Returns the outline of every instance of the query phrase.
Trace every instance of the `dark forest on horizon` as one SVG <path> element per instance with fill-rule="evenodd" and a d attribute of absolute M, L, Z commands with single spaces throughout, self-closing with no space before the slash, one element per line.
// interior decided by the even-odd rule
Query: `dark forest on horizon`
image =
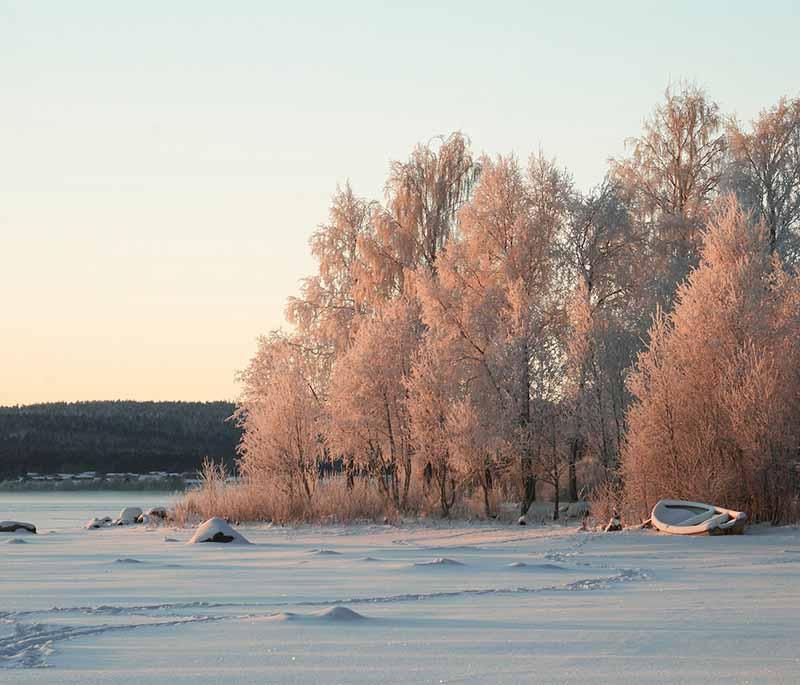
<path fill-rule="evenodd" d="M 184 472 L 197 470 L 206 456 L 232 465 L 241 432 L 233 420 L 228 420 L 235 408 L 231 402 L 141 401 L 117 401 L 60 402 L 0 407 L 0 479 L 20 476 L 30 472 L 47 474 L 92 471 L 99 473 L 163 471 Z"/>

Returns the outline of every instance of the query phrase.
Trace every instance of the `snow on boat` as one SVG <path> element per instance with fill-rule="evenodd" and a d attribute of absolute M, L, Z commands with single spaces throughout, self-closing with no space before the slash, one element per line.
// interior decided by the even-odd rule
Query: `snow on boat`
<path fill-rule="evenodd" d="M 664 499 L 657 502 L 652 511 L 651 520 L 654 527 L 665 533 L 683 535 L 704 535 L 742 534 L 748 517 L 745 513 L 703 503 L 689 501 Z"/>

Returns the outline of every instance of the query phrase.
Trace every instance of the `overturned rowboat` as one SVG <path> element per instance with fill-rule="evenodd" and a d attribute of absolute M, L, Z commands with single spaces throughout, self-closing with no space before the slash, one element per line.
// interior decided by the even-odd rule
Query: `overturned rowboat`
<path fill-rule="evenodd" d="M 746 513 L 698 502 L 665 499 L 658 501 L 652 511 L 651 518 L 652 525 L 657 529 L 665 533 L 681 535 L 709 535 L 742 534 L 747 521 Z"/>

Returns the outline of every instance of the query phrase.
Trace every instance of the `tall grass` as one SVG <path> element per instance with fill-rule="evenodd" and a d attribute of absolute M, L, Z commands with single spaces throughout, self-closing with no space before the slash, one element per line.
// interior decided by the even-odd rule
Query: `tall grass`
<path fill-rule="evenodd" d="M 237 522 L 265 521 L 281 524 L 307 522 L 326 523 L 377 522 L 396 518 L 396 512 L 389 509 L 379 493 L 365 481 L 357 480 L 349 489 L 344 477 L 334 477 L 320 482 L 316 489 L 313 499 L 309 500 L 296 494 L 292 496 L 278 481 L 249 479 L 233 483 L 225 481 L 224 471 L 213 466 L 202 471 L 201 485 L 197 489 L 188 491 L 175 507 L 174 515 L 177 525 L 187 525 L 212 516 L 218 516 Z"/>
<path fill-rule="evenodd" d="M 186 492 L 176 505 L 173 514 L 176 525 L 191 525 L 216 515 L 234 522 L 272 522 L 278 524 L 318 523 L 323 524 L 343 524 L 365 522 L 398 522 L 402 517 L 414 519 L 441 519 L 439 498 L 435 487 L 425 487 L 423 477 L 412 479 L 405 507 L 401 513 L 380 491 L 377 484 L 371 478 L 357 478 L 348 486 L 346 476 L 335 476 L 320 480 L 311 499 L 305 498 L 300 488 L 291 489 L 280 479 L 266 477 L 229 481 L 224 465 L 205 460 L 200 471 L 200 486 Z M 449 518 L 456 520 L 480 520 L 486 518 L 482 491 L 461 487 Z M 518 520 L 517 492 L 499 487 L 490 492 L 491 518 L 508 523 Z M 551 518 L 552 504 L 540 500 L 532 506 L 527 518 L 531 522 L 545 522 Z M 610 491 L 605 498 L 610 507 Z"/>

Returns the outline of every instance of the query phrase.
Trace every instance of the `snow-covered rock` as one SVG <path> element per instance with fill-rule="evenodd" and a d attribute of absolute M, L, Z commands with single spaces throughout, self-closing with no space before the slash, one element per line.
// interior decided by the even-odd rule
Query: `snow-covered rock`
<path fill-rule="evenodd" d="M 117 518 L 113 521 L 113 525 L 131 525 L 136 523 L 138 518 L 143 515 L 142 509 L 138 507 L 127 507 L 121 510 Z"/>
<path fill-rule="evenodd" d="M 194 544 L 210 542 L 219 543 L 251 544 L 246 538 L 232 528 L 224 519 L 217 517 L 209 519 L 199 526 L 187 544 Z"/>
<path fill-rule="evenodd" d="M 29 533 L 36 534 L 37 530 L 35 525 L 30 523 L 15 521 L 0 521 L 0 532 L 5 533 L 25 532 Z"/>
<path fill-rule="evenodd" d="M 96 529 L 110 526 L 112 522 L 112 518 L 105 516 L 107 517 L 98 518 L 96 517 L 89 520 L 85 525 L 85 529 Z"/>

